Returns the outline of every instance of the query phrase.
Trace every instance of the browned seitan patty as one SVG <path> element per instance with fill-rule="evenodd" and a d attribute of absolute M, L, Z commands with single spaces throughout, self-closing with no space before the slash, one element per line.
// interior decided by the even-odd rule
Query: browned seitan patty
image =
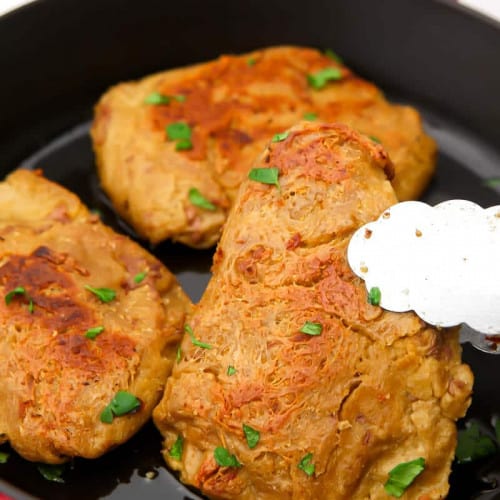
<path fill-rule="evenodd" d="M 246 179 L 230 214 L 216 252 L 212 278 L 205 293 L 187 322 L 193 333 L 183 338 L 181 363 L 175 365 L 162 400 L 152 416 L 164 437 L 164 456 L 169 466 L 180 472 L 181 480 L 200 489 L 209 498 L 240 499 L 389 499 L 384 487 L 389 471 L 400 463 L 424 457 L 426 468 L 401 498 L 431 500 L 445 497 L 456 440 L 455 420 L 464 415 L 469 403 L 473 378 L 469 367 L 461 363 L 457 331 L 432 328 L 412 313 L 390 313 L 368 303 L 364 284 L 351 271 L 345 257 L 351 234 L 397 201 L 386 175 L 393 169 L 383 149 L 342 125 L 301 124 L 292 129 L 284 141 L 270 144 L 255 165 L 279 168 L 279 188 Z M 214 459 L 215 448 L 224 447 L 242 466 L 223 466 Z M 260 433 L 260 440 L 252 449 L 244 436 L 244 424 Z M 320 325 L 313 336 L 300 331 L 307 321 Z M 180 460 L 176 453 L 181 438 L 184 444 Z M 305 458 L 309 475 L 298 467 Z"/>
<path fill-rule="evenodd" d="M 166 379 L 171 370 L 185 315 L 190 303 L 173 276 L 162 264 L 135 243 L 106 227 L 86 209 L 75 195 L 31 171 L 17 170 L 0 185 L 0 437 L 28 460 L 57 464 L 75 456 L 94 458 L 124 442 L 146 422 L 161 397 Z M 119 391 L 125 391 L 138 398 L 141 406 L 133 413 L 115 417 L 112 423 L 102 423 L 99 416 Z M 107 303 L 85 287 L 107 288 L 116 292 L 116 298 Z M 102 332 L 93 339 L 87 338 L 87 330 L 103 326 Z"/>
<path fill-rule="evenodd" d="M 314 49 L 294 47 L 274 47 L 239 56 L 223 56 L 216 61 L 152 75 L 136 82 L 117 85 L 102 97 L 96 108 L 92 134 L 101 184 L 110 197 L 117 211 L 134 227 L 138 234 L 154 243 L 167 239 L 173 239 L 194 247 L 208 247 L 216 243 L 234 197 L 251 164 L 274 134 L 281 132 L 312 113 L 324 122 L 342 122 L 383 143 L 395 165 L 394 187 L 399 200 L 416 198 L 422 193 L 433 173 L 435 161 L 435 142 L 423 132 L 419 113 L 411 107 L 389 104 L 376 86 L 358 77 L 340 63 Z M 178 122 L 187 124 L 191 131 L 192 149 L 176 151 L 178 140 L 168 140 L 166 126 Z M 196 189 L 215 206 L 213 211 L 201 208 L 190 201 L 189 191 Z M 169 104 L 152 105 L 145 102 L 154 92 L 169 97 Z M 322 89 L 311 84 L 311 74 L 315 85 L 321 85 L 321 75 L 339 79 L 325 80 Z"/>

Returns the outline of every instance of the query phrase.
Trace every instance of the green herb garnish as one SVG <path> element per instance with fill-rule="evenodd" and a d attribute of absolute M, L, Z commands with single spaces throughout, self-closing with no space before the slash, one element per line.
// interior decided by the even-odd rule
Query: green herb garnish
<path fill-rule="evenodd" d="M 110 405 L 109 405 L 105 407 L 105 408 L 101 413 L 100 418 L 101 422 L 109 424 L 112 423 L 113 419 L 114 419 L 114 415 Z"/>
<path fill-rule="evenodd" d="M 11 302 L 15 295 L 25 295 L 26 297 L 26 291 L 24 287 L 20 286 L 18 286 L 11 291 L 5 295 L 5 301 L 6 305 L 10 305 Z"/>
<path fill-rule="evenodd" d="M 169 452 L 169 455 L 173 458 L 177 460 L 181 460 L 182 456 L 183 448 L 183 444 L 184 438 L 180 435 L 178 435 L 178 436 L 172 447 Z"/>
<path fill-rule="evenodd" d="M 103 302 L 108 303 L 115 299 L 117 293 L 113 290 L 108 288 L 94 288 L 88 285 L 85 285 L 85 288 L 96 296 Z"/>
<path fill-rule="evenodd" d="M 279 169 L 276 167 L 271 167 L 269 168 L 252 168 L 248 175 L 249 179 L 258 182 L 266 184 L 274 184 L 279 190 L 280 186 L 278 181 L 279 173 Z"/>
<path fill-rule="evenodd" d="M 140 284 L 145 278 L 147 276 L 147 272 L 145 271 L 141 272 L 140 272 L 134 276 L 133 280 L 136 284 Z"/>
<path fill-rule="evenodd" d="M 298 468 L 305 472 L 308 476 L 312 476 L 313 475 L 315 471 L 315 467 L 314 463 L 311 462 L 313 455 L 312 453 L 308 453 L 301 459 L 298 465 Z"/>
<path fill-rule="evenodd" d="M 62 476 L 65 470 L 65 464 L 48 464 L 38 463 L 37 467 L 41 475 L 47 480 L 59 483 L 64 483 Z"/>
<path fill-rule="evenodd" d="M 255 65 L 257 61 L 256 60 L 255 58 L 248 58 L 247 61 L 246 60 L 248 66 L 250 66 L 250 67 Z"/>
<path fill-rule="evenodd" d="M 160 105 L 169 104 L 171 100 L 171 97 L 163 94 L 159 92 L 154 92 L 150 94 L 144 99 L 144 103 L 147 104 L 156 105 Z"/>
<path fill-rule="evenodd" d="M 378 144 L 381 144 L 381 140 L 375 136 L 372 135 L 368 137 L 374 142 Z"/>
<path fill-rule="evenodd" d="M 34 303 L 32 298 L 28 296 L 28 295 L 24 287 L 20 286 L 19 286 L 14 289 L 5 295 L 5 301 L 6 305 L 10 305 L 13 299 L 16 295 L 23 296 L 27 299 L 28 299 L 28 310 L 30 314 L 33 314 L 34 310 Z"/>
<path fill-rule="evenodd" d="M 467 463 L 494 454 L 497 448 L 493 440 L 488 436 L 482 433 L 481 432 L 479 426 L 476 422 L 472 422 L 469 427 L 458 432 L 458 439 L 455 457 L 459 464 Z"/>
<path fill-rule="evenodd" d="M 235 375 L 237 371 L 234 366 L 230 365 L 229 365 L 227 369 L 227 375 L 230 376 Z"/>
<path fill-rule="evenodd" d="M 189 201 L 194 205 L 206 210 L 212 211 L 216 210 L 217 207 L 203 196 L 197 188 L 191 188 L 188 193 Z"/>
<path fill-rule="evenodd" d="M 166 131 L 168 135 L 169 139 L 174 140 L 183 139 L 187 139 L 191 138 L 192 131 L 188 124 L 184 122 L 176 122 L 170 124 L 166 126 Z"/>
<path fill-rule="evenodd" d="M 314 121 L 316 120 L 318 116 L 316 113 L 310 112 L 305 112 L 303 115 L 303 119 L 306 120 L 310 121 Z"/>
<path fill-rule="evenodd" d="M 385 492 L 390 495 L 398 498 L 402 496 L 405 491 L 413 482 L 417 476 L 421 474 L 425 467 L 425 458 L 419 458 L 408 462 L 401 463 L 392 469 L 389 473 L 389 478 L 384 485 Z"/>
<path fill-rule="evenodd" d="M 111 423 L 115 417 L 124 415 L 133 411 L 138 408 L 141 404 L 138 398 L 132 394 L 126 391 L 118 391 L 110 403 L 105 407 L 100 416 L 101 423 Z"/>
<path fill-rule="evenodd" d="M 317 90 L 321 89 L 326 86 L 329 81 L 337 81 L 342 79 L 342 71 L 338 68 L 332 67 L 328 67 L 322 70 L 321 70 L 316 73 L 307 75 L 307 79 L 310 86 Z"/>
<path fill-rule="evenodd" d="M 212 347 L 210 344 L 202 342 L 195 338 L 194 333 L 192 329 L 189 325 L 185 324 L 184 329 L 189 335 L 191 339 L 192 344 L 201 348 L 208 349 L 212 349 Z"/>
<path fill-rule="evenodd" d="M 192 143 L 191 139 L 179 139 L 176 143 L 175 149 L 178 151 L 184 150 L 188 150 L 192 149 Z"/>
<path fill-rule="evenodd" d="M 489 187 L 496 187 L 500 186 L 500 178 L 489 178 L 491 179 L 487 179 L 483 180 L 483 185 Z"/>
<path fill-rule="evenodd" d="M 166 133 L 169 140 L 176 141 L 176 150 L 185 150 L 192 149 L 192 140 L 191 142 L 192 131 L 188 124 L 183 122 L 176 122 L 170 124 L 166 126 Z"/>
<path fill-rule="evenodd" d="M 245 424 L 242 425 L 242 426 L 245 437 L 248 445 L 250 449 L 253 449 L 258 443 L 260 439 L 260 432 Z"/>
<path fill-rule="evenodd" d="M 85 336 L 86 338 L 94 340 L 92 339 L 94 339 L 100 334 L 104 331 L 104 326 L 98 326 L 90 328 L 86 331 Z"/>
<path fill-rule="evenodd" d="M 216 461 L 220 466 L 227 467 L 241 467 L 242 465 L 238 460 L 234 454 L 230 454 L 226 448 L 222 447 L 217 447 L 214 451 L 214 457 Z"/>
<path fill-rule="evenodd" d="M 289 132 L 287 131 L 286 131 L 282 133 L 278 133 L 274 135 L 271 142 L 280 142 L 284 140 L 289 136 Z"/>
<path fill-rule="evenodd" d="M 324 54 L 329 58 L 341 64 L 343 63 L 343 59 L 332 50 L 328 48 L 329 49 L 325 49 Z"/>
<path fill-rule="evenodd" d="M 313 336 L 316 336 L 321 334 L 323 329 L 322 324 L 308 321 L 306 321 L 299 331 L 302 333 Z"/>
<path fill-rule="evenodd" d="M 145 104 L 158 105 L 165 105 L 170 103 L 172 99 L 178 102 L 184 102 L 187 98 L 183 95 L 166 95 L 159 92 L 153 92 L 146 97 L 144 101 Z"/>
<path fill-rule="evenodd" d="M 11 455 L 7 452 L 0 451 L 0 464 L 4 464 L 7 463 L 8 460 L 10 456 Z"/>
<path fill-rule="evenodd" d="M 381 296 L 381 292 L 379 288 L 377 287 L 373 287 L 369 290 L 368 297 L 368 302 L 372 305 L 377 306 L 380 304 Z"/>

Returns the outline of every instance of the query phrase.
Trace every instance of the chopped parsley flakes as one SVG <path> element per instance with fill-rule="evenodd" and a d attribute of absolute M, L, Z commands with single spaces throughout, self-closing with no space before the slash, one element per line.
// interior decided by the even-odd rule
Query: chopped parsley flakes
<path fill-rule="evenodd" d="M 425 468 L 425 458 L 418 458 L 408 462 L 400 463 L 389 472 L 389 478 L 384 485 L 385 491 L 390 495 L 398 498 L 402 496 L 406 489 L 411 485 L 418 475 L 422 473 Z"/>
<path fill-rule="evenodd" d="M 64 483 L 62 476 L 65 470 L 65 464 L 52 464 L 38 463 L 37 468 L 41 475 L 47 480 L 54 482 L 60 483 Z"/>
<path fill-rule="evenodd" d="M 327 67 L 313 74 L 307 74 L 307 80 L 310 86 L 315 89 L 319 90 L 325 87 L 329 81 L 337 81 L 342 79 L 342 72 L 339 68 L 333 67 Z"/>
<path fill-rule="evenodd" d="M 5 302 L 8 306 L 10 304 L 15 295 L 25 295 L 26 291 L 24 287 L 20 286 L 18 286 L 11 291 L 5 295 Z"/>
<path fill-rule="evenodd" d="M 104 303 L 108 303 L 115 299 L 116 295 L 116 291 L 113 290 L 108 288 L 94 288 L 88 285 L 85 285 L 85 289 L 86 289 L 92 293 L 97 297 Z"/>
<path fill-rule="evenodd" d="M 492 439 L 487 435 L 481 432 L 480 428 L 477 422 L 472 422 L 467 428 L 458 432 L 458 440 L 455 455 L 456 460 L 460 464 L 471 462 L 491 455 L 495 453 L 497 449 L 497 447 Z"/>
<path fill-rule="evenodd" d="M 176 142 L 175 150 L 188 150 L 193 148 L 191 139 L 192 135 L 192 131 L 188 124 L 184 122 L 175 122 L 166 126 L 165 130 L 168 139 Z"/>
<path fill-rule="evenodd" d="M 95 326 L 97 327 L 93 327 L 87 330 L 85 334 L 85 337 L 89 339 L 94 339 L 104 331 L 104 326 Z"/>
<path fill-rule="evenodd" d="M 299 331 L 302 333 L 313 336 L 316 336 L 321 334 L 323 329 L 322 324 L 308 321 L 306 321 Z"/>
<path fill-rule="evenodd" d="M 122 416 L 135 410 L 140 407 L 141 404 L 138 398 L 132 394 L 126 391 L 118 391 L 110 403 L 105 407 L 100 416 L 101 422 L 111 424 L 115 417 Z"/>
<path fill-rule="evenodd" d="M 146 277 L 147 276 L 147 272 L 145 271 L 141 272 L 140 272 L 134 276 L 133 280 L 136 284 L 140 284 Z"/>
<path fill-rule="evenodd" d="M 230 454 L 226 448 L 222 447 L 217 447 L 214 451 L 214 458 L 218 465 L 225 467 L 241 467 L 242 465 L 238 460 L 234 454 Z"/>
<path fill-rule="evenodd" d="M 303 119 L 309 121 L 314 121 L 316 120 L 318 116 L 316 113 L 310 112 L 305 112 L 303 115 Z"/>
<path fill-rule="evenodd" d="M 249 179 L 261 183 L 275 185 L 279 190 L 280 186 L 278 181 L 279 173 L 279 169 L 276 167 L 272 167 L 268 168 L 252 168 L 248 175 Z"/>
<path fill-rule="evenodd" d="M 490 179 L 486 179 L 483 181 L 483 185 L 489 187 L 499 187 L 500 185 L 500 178 L 488 178 Z"/>
<path fill-rule="evenodd" d="M 300 469 L 306 473 L 306 475 L 311 476 L 313 475 L 315 471 L 315 467 L 314 463 L 312 463 L 313 454 L 312 453 L 308 453 L 301 459 L 297 466 Z"/>
<path fill-rule="evenodd" d="M 175 100 L 178 102 L 184 102 L 186 98 L 184 95 L 166 95 L 159 92 L 153 92 L 147 96 L 144 100 L 144 104 L 157 105 L 165 105 L 170 104 L 171 100 Z"/>
<path fill-rule="evenodd" d="M 159 92 L 153 92 L 147 96 L 144 100 L 145 105 L 146 104 L 157 105 L 169 104 L 171 99 L 170 98 L 170 97 Z"/>
<path fill-rule="evenodd" d="M 24 296 L 28 301 L 28 310 L 31 315 L 34 311 L 34 303 L 31 297 L 29 297 L 24 287 L 20 286 L 18 286 L 5 295 L 5 301 L 6 305 L 10 305 L 10 304 L 15 296 Z"/>
<path fill-rule="evenodd" d="M 343 59 L 332 50 L 328 48 L 328 49 L 325 50 L 324 53 L 327 57 L 341 64 L 343 63 Z"/>
<path fill-rule="evenodd" d="M 205 210 L 215 211 L 217 207 L 203 196 L 200 191 L 196 188 L 190 188 L 188 195 L 189 201 L 194 205 L 199 207 Z"/>
<path fill-rule="evenodd" d="M 205 343 L 195 338 L 194 333 L 191 327 L 188 324 L 184 325 L 184 329 L 189 335 L 191 339 L 192 344 L 198 347 L 205 349 L 212 349 L 211 345 L 207 343 Z"/>
<path fill-rule="evenodd" d="M 183 448 L 183 438 L 180 434 L 172 446 L 172 447 L 169 452 L 169 455 L 173 458 L 177 460 L 181 460 L 182 456 Z"/>
<path fill-rule="evenodd" d="M 260 439 L 260 432 L 245 424 L 243 424 L 242 427 L 249 448 L 253 449 L 258 443 Z"/>
<path fill-rule="evenodd" d="M 10 455 L 8 452 L 0 451 L 0 464 L 3 464 L 7 463 L 8 459 L 9 459 Z"/>
<path fill-rule="evenodd" d="M 381 292 L 379 288 L 377 287 L 373 287 L 369 290 L 368 297 L 368 302 L 372 305 L 377 306 L 380 304 L 381 296 Z"/>
<path fill-rule="evenodd" d="M 286 131 L 282 133 L 278 133 L 274 135 L 271 142 L 279 142 L 283 141 L 289 136 L 289 132 L 287 131 Z"/>

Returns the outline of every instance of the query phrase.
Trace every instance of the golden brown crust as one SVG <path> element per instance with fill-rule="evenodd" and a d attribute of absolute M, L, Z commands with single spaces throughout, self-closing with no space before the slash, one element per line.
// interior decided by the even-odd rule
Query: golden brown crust
<path fill-rule="evenodd" d="M 455 419 L 463 415 L 469 403 L 472 381 L 470 369 L 461 363 L 457 331 L 432 329 L 412 313 L 394 314 L 368 304 L 364 284 L 351 272 L 345 256 L 351 234 L 363 224 L 374 219 L 397 200 L 384 172 L 391 168 L 383 149 L 344 126 L 303 123 L 291 129 L 285 141 L 271 144 L 255 164 L 279 167 L 279 187 L 245 180 L 227 222 L 214 259 L 213 276 L 202 299 L 188 320 L 196 339 L 212 346 L 207 350 L 194 345 L 188 335 L 182 341 L 182 361 L 174 367 L 164 397 L 152 416 L 164 437 L 164 458 L 173 469 L 180 471 L 182 481 L 194 485 L 211 498 L 266 499 L 341 499 L 388 498 L 383 486 L 391 469 L 398 463 L 424 457 L 427 467 L 402 498 L 444 498 L 448 489 L 448 476 L 456 442 Z M 214 448 L 222 445 L 242 463 L 241 467 L 221 467 L 214 459 Z M 243 423 L 261 432 L 259 444 L 250 450 L 242 429 Z M 182 460 L 177 460 L 168 453 L 179 434 L 185 439 Z M 306 321 L 322 324 L 322 333 L 313 337 L 299 331 Z M 316 470 L 311 478 L 297 466 L 309 452 Z M 228 366 L 233 366 L 237 372 L 228 375 Z"/>
<path fill-rule="evenodd" d="M 155 243 L 170 238 L 195 247 L 208 247 L 217 241 L 228 210 L 249 167 L 271 137 L 303 119 L 306 113 L 315 113 L 320 121 L 345 123 L 365 134 L 381 140 L 395 164 L 396 172 L 394 186 L 400 200 L 418 197 L 426 186 L 434 170 L 435 144 L 423 131 L 419 115 L 413 108 L 389 104 L 374 85 L 356 76 L 346 67 L 313 49 L 294 47 L 274 47 L 239 56 L 223 56 L 212 62 L 152 75 L 136 83 L 124 83 L 113 88 L 102 97 L 96 108 L 92 134 L 102 186 L 109 195 L 119 213 L 130 222 L 140 235 Z M 175 151 L 175 142 L 166 140 L 165 126 L 177 122 L 187 122 L 192 129 L 192 150 Z M 342 78 L 317 91 L 308 84 L 308 75 L 329 67 L 338 68 Z M 187 198 L 191 187 L 196 188 L 218 208 L 213 212 L 194 207 Z M 180 102 L 173 98 L 168 105 L 151 106 L 144 103 L 144 99 L 154 91 L 170 96 L 183 95 L 186 99 Z"/>
<path fill-rule="evenodd" d="M 172 275 L 164 266 L 135 243 L 106 227 L 80 203 L 77 197 L 33 172 L 20 170 L 10 175 L 0 186 L 0 377 L 0 435 L 28 460 L 57 463 L 75 456 L 95 458 L 128 439 L 150 416 L 161 395 L 166 378 L 170 371 L 189 302 Z M 141 407 L 136 413 L 116 418 L 112 424 L 101 423 L 100 415 L 119 389 L 130 392 L 141 400 Z M 106 304 L 86 289 L 86 284 L 95 288 L 107 287 L 116 291 L 116 299 Z M 85 337 L 86 330 L 103 325 L 104 331 L 93 340 Z M 23 287 L 26 293 L 14 295 L 8 305 L 3 297 L 18 287 Z M 144 270 L 148 273 L 142 282 L 136 283 L 133 277 Z"/>

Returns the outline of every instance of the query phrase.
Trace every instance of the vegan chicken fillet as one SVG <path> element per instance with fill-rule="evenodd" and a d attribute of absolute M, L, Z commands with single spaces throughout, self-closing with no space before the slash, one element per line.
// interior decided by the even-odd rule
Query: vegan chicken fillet
<path fill-rule="evenodd" d="M 408 499 L 444 499 L 456 442 L 455 420 L 464 415 L 470 401 L 472 373 L 463 363 L 456 329 L 439 330 L 424 323 L 413 313 L 391 313 L 369 303 L 364 285 L 351 271 L 345 258 L 349 238 L 358 227 L 374 219 L 397 200 L 389 180 L 395 171 L 382 146 L 342 125 L 301 123 L 267 146 L 242 185 L 226 224 L 214 258 L 213 275 L 203 297 L 186 323 L 180 356 L 167 383 L 164 396 L 153 417 L 164 438 L 164 457 L 170 467 L 180 472 L 181 481 L 194 486 L 211 499 L 389 499 L 389 472 L 401 464 L 416 464 L 420 470 L 401 497 Z"/>
<path fill-rule="evenodd" d="M 0 442 L 8 441 L 15 450 L 26 459 L 39 462 L 60 463 L 75 457 L 95 458 L 127 440 L 150 418 L 152 410 L 161 397 L 166 379 L 172 367 L 186 312 L 191 305 L 171 273 L 158 261 L 135 243 L 104 226 L 96 215 L 91 214 L 74 194 L 42 177 L 40 172 L 18 170 L 10 174 L 0 187 Z"/>
<path fill-rule="evenodd" d="M 254 159 L 273 136 L 303 119 L 345 123 L 376 141 L 381 141 L 394 162 L 396 174 L 393 181 L 399 200 L 415 198 L 421 194 L 433 174 L 435 161 L 435 143 L 423 130 L 419 113 L 414 108 L 389 103 L 377 87 L 357 76 L 331 52 L 324 54 L 314 49 L 299 47 L 271 47 L 240 56 L 223 56 L 214 61 L 155 74 L 138 81 L 116 85 L 103 95 L 96 107 L 92 135 L 100 181 L 118 213 L 130 223 L 140 236 L 155 244 L 169 238 L 197 248 L 210 247 L 218 241 L 221 229 L 234 198 Z"/>

